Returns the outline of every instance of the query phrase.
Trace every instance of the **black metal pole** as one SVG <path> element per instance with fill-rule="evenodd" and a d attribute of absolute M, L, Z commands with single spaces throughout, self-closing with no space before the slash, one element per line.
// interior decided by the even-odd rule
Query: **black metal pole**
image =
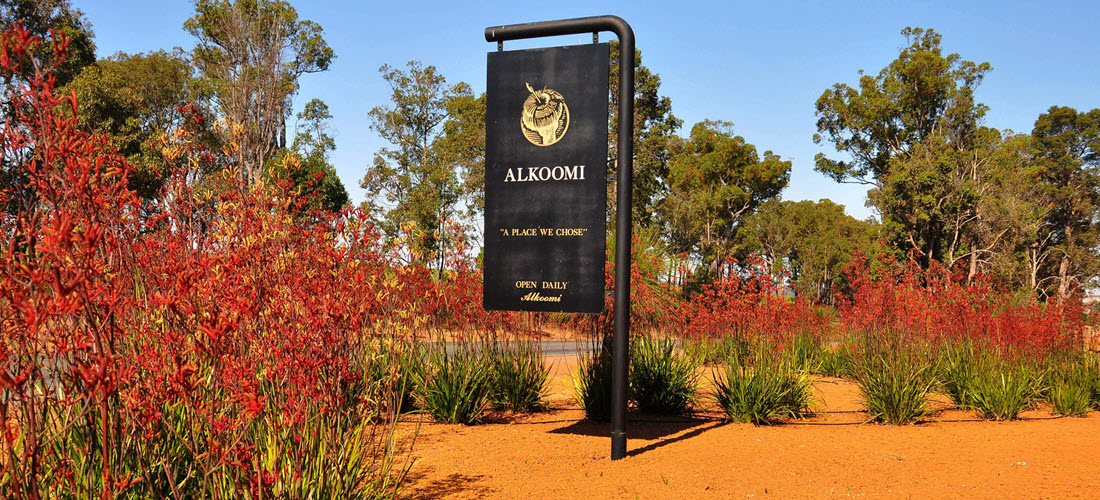
<path fill-rule="evenodd" d="M 626 415 L 629 356 L 631 243 L 632 237 L 633 120 L 634 110 L 634 65 L 635 43 L 633 31 L 626 21 L 616 16 L 597 16 L 591 17 L 500 26 L 485 28 L 485 39 L 489 42 L 607 31 L 614 32 L 620 41 L 619 78 L 617 194 L 614 317 L 612 401 L 611 458 L 617 460 L 626 457 Z"/>

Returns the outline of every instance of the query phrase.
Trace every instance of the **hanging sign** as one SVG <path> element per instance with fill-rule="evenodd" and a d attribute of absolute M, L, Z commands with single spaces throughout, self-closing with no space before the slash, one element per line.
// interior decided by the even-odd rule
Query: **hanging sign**
<path fill-rule="evenodd" d="M 609 47 L 606 43 L 528 50 L 488 53 L 486 128 L 484 286 L 484 305 L 487 310 L 546 311 L 597 313 L 603 311 L 606 220 Z"/>

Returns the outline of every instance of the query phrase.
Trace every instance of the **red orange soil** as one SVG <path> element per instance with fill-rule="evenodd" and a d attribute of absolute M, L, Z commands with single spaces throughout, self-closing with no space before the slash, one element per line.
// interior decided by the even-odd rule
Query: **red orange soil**
<path fill-rule="evenodd" d="M 721 423 L 713 406 L 705 404 L 696 419 L 666 419 L 635 414 L 628 429 L 630 456 L 617 462 L 609 461 L 609 425 L 582 421 L 583 414 L 568 396 L 569 359 L 557 364 L 550 411 L 511 418 L 505 423 L 464 426 L 425 423 L 420 426 L 409 483 L 401 498 L 820 498 L 843 497 L 900 498 L 1100 498 L 1100 414 L 1094 412 L 1087 418 L 1054 418 L 1046 408 L 1026 412 L 1020 422 L 986 422 L 967 412 L 943 411 L 924 424 L 899 427 L 865 423 L 854 384 L 840 379 L 820 379 L 815 386 L 824 416 L 770 427 Z"/>

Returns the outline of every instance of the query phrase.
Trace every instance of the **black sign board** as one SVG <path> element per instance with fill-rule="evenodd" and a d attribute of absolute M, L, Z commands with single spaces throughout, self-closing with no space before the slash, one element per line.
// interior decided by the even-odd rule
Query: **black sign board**
<path fill-rule="evenodd" d="M 488 53 L 485 204 L 484 307 L 490 310 L 545 311 L 597 313 L 603 310 L 606 221 L 606 178 L 609 58 L 608 43 L 529 50 Z"/>

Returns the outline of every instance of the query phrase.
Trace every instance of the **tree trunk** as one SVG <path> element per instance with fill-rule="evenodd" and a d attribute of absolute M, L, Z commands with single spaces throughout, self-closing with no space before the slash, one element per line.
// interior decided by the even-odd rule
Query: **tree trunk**
<path fill-rule="evenodd" d="M 971 284 L 974 277 L 977 273 L 977 244 L 976 237 L 972 238 L 969 259 L 967 280 L 966 281 L 967 285 Z"/>
<path fill-rule="evenodd" d="M 1069 297 L 1071 276 L 1070 277 L 1069 272 L 1071 265 L 1069 254 L 1064 254 L 1059 265 L 1059 278 L 1058 297 L 1059 303 Z"/>
<path fill-rule="evenodd" d="M 278 149 L 282 150 L 286 148 L 286 121 L 285 116 L 280 124 L 280 133 L 278 145 Z"/>
<path fill-rule="evenodd" d="M 1072 226 L 1067 225 L 1064 229 L 1065 233 L 1066 247 L 1063 251 L 1062 258 L 1059 267 L 1059 276 L 1058 299 L 1060 302 L 1068 298 L 1070 293 L 1072 276 L 1070 275 L 1071 263 L 1070 251 L 1073 249 L 1073 242 L 1072 240 L 1073 230 Z"/>

